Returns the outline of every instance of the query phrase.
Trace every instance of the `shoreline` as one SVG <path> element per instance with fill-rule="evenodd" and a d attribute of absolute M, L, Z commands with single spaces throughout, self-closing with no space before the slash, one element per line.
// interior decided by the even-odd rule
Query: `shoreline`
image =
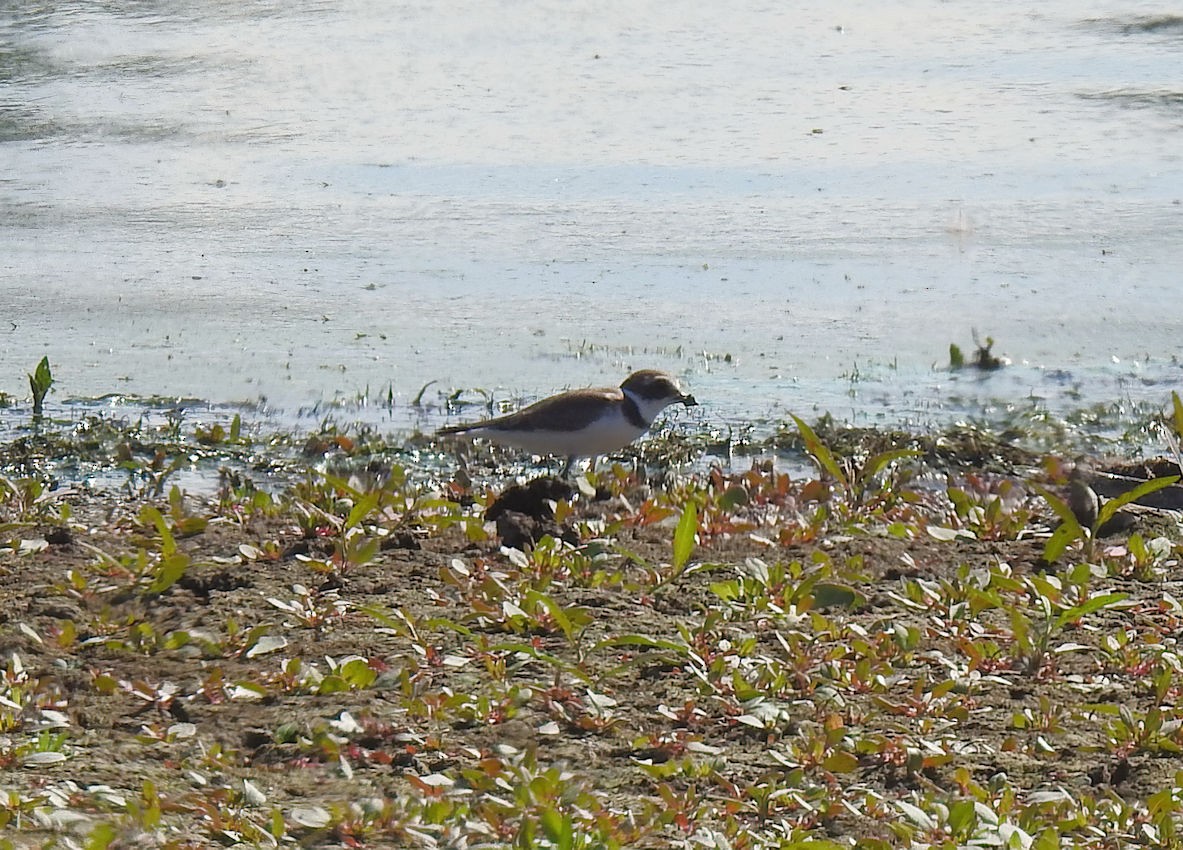
<path fill-rule="evenodd" d="M 25 407 L 0 407 L 0 474 L 37 477 L 69 486 L 132 487 L 138 474 L 156 482 L 161 472 L 206 495 L 223 468 L 240 476 L 257 476 L 263 486 L 281 488 L 299 476 L 301 467 L 345 469 L 384 463 L 403 465 L 421 481 L 445 479 L 455 472 L 460 450 L 492 484 L 546 471 L 546 459 L 480 444 L 435 440 L 429 432 L 457 416 L 445 417 L 439 407 L 426 406 L 417 412 L 420 425 L 411 430 L 391 428 L 384 412 L 365 407 L 345 406 L 280 420 L 266 411 L 231 405 L 212 405 L 196 399 L 138 399 L 121 395 L 50 406 L 38 422 Z M 1170 424 L 1169 401 L 1160 409 L 1121 412 L 1082 408 L 1061 419 L 1036 406 L 1002 419 L 952 422 L 924 427 L 851 425 L 824 413 L 810 423 L 834 449 L 852 457 L 902 447 L 921 451 L 927 463 L 937 468 L 986 470 L 1014 474 L 1037 465 L 1039 457 L 1091 455 L 1117 464 L 1171 454 L 1163 436 Z M 701 473 L 716 466 L 730 473 L 768 459 L 797 474 L 814 468 L 795 425 L 789 418 L 740 430 L 710 426 L 709 420 L 681 418 L 659 422 L 652 432 L 620 454 L 617 460 Z M 474 403 L 458 415 L 479 420 L 490 412 Z"/>

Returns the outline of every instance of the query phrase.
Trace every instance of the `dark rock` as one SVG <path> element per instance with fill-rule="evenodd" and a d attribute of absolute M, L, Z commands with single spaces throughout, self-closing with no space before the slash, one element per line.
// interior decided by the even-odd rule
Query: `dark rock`
<path fill-rule="evenodd" d="M 539 519 L 517 511 L 502 511 L 497 515 L 496 522 L 498 534 L 504 546 L 524 550 L 533 546 L 538 540 L 547 535 L 561 538 L 562 530 L 550 519 Z"/>
<path fill-rule="evenodd" d="M 72 544 L 73 540 L 72 534 L 68 527 L 62 526 L 58 526 L 50 529 L 44 535 L 45 539 L 49 544 L 54 545 L 66 546 Z"/>
<path fill-rule="evenodd" d="M 495 521 L 506 512 L 515 512 L 539 520 L 553 520 L 554 514 L 549 502 L 569 499 L 576 491 L 569 483 L 559 478 L 543 476 L 532 480 L 524 485 L 514 485 L 508 488 L 486 509 L 485 520 Z"/>
<path fill-rule="evenodd" d="M 411 550 L 416 551 L 421 550 L 421 545 L 419 539 L 412 531 L 404 529 L 395 531 L 383 538 L 379 548 L 384 551 L 395 549 Z"/>

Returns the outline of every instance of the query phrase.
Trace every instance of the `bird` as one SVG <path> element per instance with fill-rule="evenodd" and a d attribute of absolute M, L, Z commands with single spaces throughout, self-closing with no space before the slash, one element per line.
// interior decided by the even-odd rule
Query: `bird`
<path fill-rule="evenodd" d="M 541 455 L 548 454 L 568 457 L 561 476 L 568 476 L 576 457 L 593 457 L 622 449 L 643 435 L 666 407 L 680 403 L 688 408 L 699 404 L 693 396 L 683 392 L 674 378 L 665 372 L 650 369 L 632 372 L 618 387 L 602 387 L 571 390 L 542 399 L 514 413 L 478 422 L 448 426 L 437 430 L 436 437 L 465 434 Z"/>
<path fill-rule="evenodd" d="M 1100 506 L 1100 501 L 1098 495 L 1090 485 L 1091 471 L 1084 462 L 1078 461 L 1069 477 L 1068 504 L 1079 525 L 1091 535 L 1098 517 Z"/>

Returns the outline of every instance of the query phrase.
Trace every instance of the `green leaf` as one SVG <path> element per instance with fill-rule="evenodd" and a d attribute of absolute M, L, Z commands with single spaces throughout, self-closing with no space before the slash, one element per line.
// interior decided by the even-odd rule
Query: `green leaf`
<path fill-rule="evenodd" d="M 1063 523 L 1054 531 L 1045 544 L 1043 558 L 1049 564 L 1055 563 L 1073 540 L 1078 539 L 1083 535 L 1078 523 L 1073 518 L 1073 524 Z"/>
<path fill-rule="evenodd" d="M 517 653 L 549 665 L 584 682 L 590 682 L 589 677 L 575 665 L 555 655 L 539 649 L 531 643 L 527 643 L 510 641 L 491 645 L 488 651 L 497 653 L 502 652 Z"/>
<path fill-rule="evenodd" d="M 951 370 L 958 370 L 964 368 L 965 364 L 965 360 L 964 355 L 959 346 L 952 342 L 949 347 L 950 365 Z"/>
<path fill-rule="evenodd" d="M 176 546 L 172 533 L 162 513 L 152 505 L 146 505 L 140 510 L 139 521 L 145 525 L 152 524 L 161 538 L 161 551 L 164 556 L 170 556 L 176 552 Z"/>
<path fill-rule="evenodd" d="M 845 489 L 849 489 L 849 482 L 829 449 L 820 439 L 808 424 L 795 415 L 789 414 L 796 424 L 804 442 L 807 451 L 825 472 L 831 476 Z"/>
<path fill-rule="evenodd" d="M 1067 502 L 1045 488 L 1038 485 L 1033 485 L 1033 489 L 1041 495 L 1064 524 L 1069 524 L 1080 530 L 1080 525 Z M 1080 533 L 1076 535 L 1083 540 L 1084 534 Z"/>
<path fill-rule="evenodd" d="M 355 527 L 374 511 L 378 506 L 381 496 L 381 491 L 371 491 L 360 496 L 354 503 L 345 524 L 346 530 Z"/>
<path fill-rule="evenodd" d="M 1126 492 L 1119 496 L 1106 502 L 1101 506 L 1097 519 L 1098 528 L 1110 519 L 1122 507 L 1148 494 L 1172 485 L 1180 479 L 1178 475 L 1151 479 Z"/>
<path fill-rule="evenodd" d="M 719 499 L 719 507 L 724 511 L 730 512 L 735 510 L 735 508 L 745 506 L 749 503 L 750 499 L 749 495 L 746 489 L 741 485 L 736 484 L 726 489 Z"/>
<path fill-rule="evenodd" d="M 269 831 L 271 836 L 276 839 L 283 839 L 286 833 L 286 828 L 282 810 L 275 807 L 272 811 L 269 823 Z"/>
<path fill-rule="evenodd" d="M 33 373 L 28 376 L 33 399 L 33 412 L 35 416 L 40 416 L 43 408 L 43 401 L 54 381 L 50 369 L 48 358 L 44 356 Z"/>
<path fill-rule="evenodd" d="M 106 850 L 113 844 L 120 834 L 115 825 L 106 821 L 97 824 L 90 832 L 84 845 L 85 850 Z"/>
<path fill-rule="evenodd" d="M 208 525 L 208 518 L 192 516 L 178 519 L 175 523 L 175 527 L 178 534 L 183 537 L 193 536 L 204 531 Z"/>
<path fill-rule="evenodd" d="M 47 355 L 40 360 L 35 372 L 35 379 L 39 386 L 48 387 L 53 381 L 51 373 L 49 361 Z"/>
<path fill-rule="evenodd" d="M 740 583 L 736 580 L 726 580 L 728 581 L 712 582 L 709 586 L 710 591 L 723 602 L 728 602 L 739 598 L 740 594 Z"/>
<path fill-rule="evenodd" d="M 1131 555 L 1135 560 L 1136 563 L 1144 563 L 1150 560 L 1150 553 L 1141 534 L 1135 531 L 1130 537 L 1127 543 L 1127 547 Z"/>
<path fill-rule="evenodd" d="M 1044 552 L 1044 560 L 1050 563 L 1054 563 L 1073 540 L 1085 541 L 1089 535 L 1082 527 L 1067 503 L 1045 488 L 1034 484 L 1032 488 L 1041 495 L 1061 520 L 1061 524 L 1050 537 L 1045 545 Z"/>
<path fill-rule="evenodd" d="M 359 689 L 368 687 L 377 679 L 377 673 L 364 659 L 356 658 L 345 663 L 338 672 L 342 680 L 346 682 L 351 688 Z"/>
<path fill-rule="evenodd" d="M 1060 850 L 1062 845 L 1060 831 L 1054 826 L 1049 826 L 1041 831 L 1035 840 L 1030 846 L 1031 850 Z"/>
<path fill-rule="evenodd" d="M 817 608 L 840 607 L 853 608 L 861 606 L 866 600 L 864 596 L 849 586 L 841 584 L 826 582 L 818 582 L 812 587 L 813 607 Z"/>
<path fill-rule="evenodd" d="M 316 688 L 316 693 L 323 695 L 348 691 L 350 687 L 340 675 L 327 675 L 319 684 Z"/>
<path fill-rule="evenodd" d="M 952 804 L 949 808 L 947 824 L 954 837 L 970 837 L 978 819 L 974 799 L 965 799 Z"/>
<path fill-rule="evenodd" d="M 1172 392 L 1173 414 L 1173 422 L 1176 433 L 1180 438 L 1183 438 L 1183 403 L 1178 392 Z"/>
<path fill-rule="evenodd" d="M 355 502 L 360 499 L 363 495 L 361 491 L 351 486 L 345 478 L 338 476 L 324 473 L 323 478 L 324 482 L 335 490 L 351 499 Z"/>
<path fill-rule="evenodd" d="M 426 628 L 436 628 L 448 630 L 464 636 L 469 637 L 473 635 L 473 630 L 464 624 L 441 617 L 432 617 L 423 621 L 422 626 Z"/>
<path fill-rule="evenodd" d="M 556 809 L 548 807 L 540 811 L 540 819 L 543 830 L 550 842 L 561 850 L 570 850 L 574 845 L 572 824 L 569 818 L 565 817 Z"/>
<path fill-rule="evenodd" d="M 411 406 L 418 408 L 422 406 L 422 401 L 425 391 L 431 386 L 438 382 L 435 380 L 427 382 L 421 387 L 411 403 Z"/>
<path fill-rule="evenodd" d="M 148 594 L 158 594 L 162 593 L 174 584 L 183 576 L 189 565 L 190 559 L 186 553 L 176 553 L 162 560 L 156 571 L 154 579 L 147 589 Z"/>
<path fill-rule="evenodd" d="M 890 464 L 902 459 L 920 456 L 922 452 L 911 449 L 898 449 L 880 453 L 872 457 L 865 463 L 862 475 L 863 479 L 869 479 L 876 475 Z"/>
<path fill-rule="evenodd" d="M 627 647 L 639 647 L 649 649 L 660 649 L 685 654 L 688 649 L 686 645 L 638 634 L 628 634 L 605 639 L 596 643 L 591 650 L 595 651 L 604 648 Z"/>
<path fill-rule="evenodd" d="M 540 607 L 544 608 L 569 640 L 573 640 L 575 636 L 574 626 L 561 605 L 551 597 L 531 589 L 526 591 L 524 599 L 528 610 L 532 611 Z"/>
<path fill-rule="evenodd" d="M 688 561 L 693 551 L 698 525 L 697 509 L 694 501 L 688 501 L 685 505 L 674 534 L 673 545 L 672 565 L 675 571 L 680 571 Z"/>
<path fill-rule="evenodd" d="M 1112 703 L 1086 703 L 1080 707 L 1083 711 L 1091 713 L 1097 713 L 1112 717 L 1117 717 L 1120 713 L 1121 707 Z"/>
<path fill-rule="evenodd" d="M 858 758 L 853 754 L 847 751 L 837 750 L 823 760 L 822 765 L 826 770 L 836 774 L 851 773 L 857 770 L 859 763 Z"/>
<path fill-rule="evenodd" d="M 1057 616 L 1054 622 L 1056 629 L 1068 623 L 1123 601 L 1128 598 L 1128 594 L 1122 593 L 1108 593 L 1095 596 L 1078 605 L 1074 606 L 1063 611 Z"/>
<path fill-rule="evenodd" d="M 191 636 L 187 631 L 180 630 L 169 632 L 163 643 L 164 648 L 170 650 L 178 649 L 187 645 L 191 642 Z"/>

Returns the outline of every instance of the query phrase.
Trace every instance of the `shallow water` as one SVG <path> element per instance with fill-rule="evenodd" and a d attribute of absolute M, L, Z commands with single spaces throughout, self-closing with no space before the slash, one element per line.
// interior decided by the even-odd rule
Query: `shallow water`
<path fill-rule="evenodd" d="M 430 402 L 458 388 L 485 388 L 499 398 L 533 397 L 565 386 L 614 382 L 634 367 L 676 370 L 705 404 L 702 422 L 723 427 L 823 411 L 860 423 L 940 422 L 1035 398 L 1055 409 L 1098 403 L 1165 403 L 1183 376 L 1177 357 L 1183 302 L 1180 274 L 1183 20 L 1146 3 L 883 4 L 691 7 L 671 21 L 667 4 L 391 4 L 375 2 L 143 2 L 38 4 L 0 12 L 0 391 L 23 396 L 26 372 L 47 353 L 59 383 L 51 401 L 117 392 L 256 402 L 287 415 L 312 406 L 395 394 L 394 427 L 419 426 L 424 412 L 407 404 L 431 380 Z M 1016 364 L 989 377 L 944 372 L 950 341 L 970 352 L 975 328 Z"/>

